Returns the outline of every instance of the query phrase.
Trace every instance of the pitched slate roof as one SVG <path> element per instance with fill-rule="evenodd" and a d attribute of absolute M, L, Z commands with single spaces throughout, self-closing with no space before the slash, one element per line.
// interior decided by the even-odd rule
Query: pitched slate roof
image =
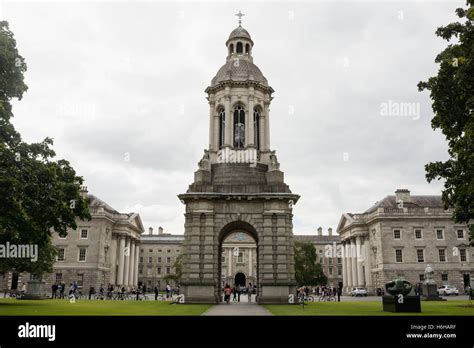
<path fill-rule="evenodd" d="M 422 208 L 426 207 L 433 208 L 444 208 L 440 195 L 434 196 L 428 196 L 420 195 L 418 196 L 410 196 L 410 201 L 403 203 L 404 207 L 415 208 Z M 380 201 L 376 202 L 373 206 L 366 210 L 364 213 L 369 213 L 375 211 L 378 207 L 391 208 L 397 208 L 396 195 L 389 195 L 384 198 Z"/>

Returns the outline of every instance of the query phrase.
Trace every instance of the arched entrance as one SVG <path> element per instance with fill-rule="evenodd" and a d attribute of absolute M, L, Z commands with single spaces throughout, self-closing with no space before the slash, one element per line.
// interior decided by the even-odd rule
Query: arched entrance
<path fill-rule="evenodd" d="M 235 285 L 241 287 L 245 287 L 246 285 L 246 275 L 240 272 L 236 274 L 234 280 Z"/>
<path fill-rule="evenodd" d="M 226 285 L 234 286 L 241 292 L 240 301 L 255 303 L 257 299 L 256 292 L 258 284 L 258 237 L 255 229 L 249 223 L 242 221 L 237 221 L 229 224 L 224 227 L 219 235 L 219 268 L 218 266 L 220 288 L 217 296 L 220 302 L 223 301 L 223 290 Z M 248 293 L 253 294 L 249 302 Z M 251 290 L 246 288 L 251 286 Z"/>

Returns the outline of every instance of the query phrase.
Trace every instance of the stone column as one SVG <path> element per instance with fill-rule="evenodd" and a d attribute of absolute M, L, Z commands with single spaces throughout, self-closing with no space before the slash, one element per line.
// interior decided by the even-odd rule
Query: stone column
<path fill-rule="evenodd" d="M 128 255 L 124 255 L 125 257 L 124 274 L 123 281 L 124 285 L 128 285 L 129 276 L 130 258 L 130 239 L 128 236 L 126 239 L 126 245 L 125 247 L 128 251 Z"/>
<path fill-rule="evenodd" d="M 249 108 L 248 115 L 249 113 L 248 119 L 249 121 L 247 126 L 245 127 L 249 130 L 246 133 L 248 136 L 246 144 L 248 146 L 254 146 L 254 131 L 255 133 L 254 124 L 254 100 L 253 96 L 249 96 Z"/>
<path fill-rule="evenodd" d="M 214 132 L 215 112 L 215 102 L 211 101 L 209 103 L 210 108 L 209 123 L 209 150 L 214 150 L 217 148 L 216 144 L 216 140 L 214 137 Z"/>
<path fill-rule="evenodd" d="M 368 291 L 372 292 L 372 280 L 371 271 L 370 252 L 370 248 L 369 239 L 367 238 L 364 243 L 365 251 L 365 280 L 367 288 Z"/>
<path fill-rule="evenodd" d="M 362 252 L 362 248 L 361 237 L 357 235 L 356 240 L 356 256 L 357 276 L 357 286 L 364 286 L 363 262 L 365 261 L 363 258 Z"/>
<path fill-rule="evenodd" d="M 343 284 L 343 288 L 346 287 L 347 287 L 347 272 L 346 263 L 345 246 L 345 242 L 343 242 L 342 245 L 343 258 L 342 259 L 342 268 Z"/>
<path fill-rule="evenodd" d="M 117 271 L 116 267 L 117 259 L 117 255 L 118 241 L 111 236 L 111 248 L 109 249 L 111 253 L 110 274 L 111 274 L 110 281 L 111 284 L 116 284 L 117 278 Z"/>
<path fill-rule="evenodd" d="M 357 270 L 357 262 L 356 245 L 354 240 L 351 241 L 351 246 L 350 250 L 351 254 L 350 260 L 351 258 L 351 263 L 352 281 L 352 286 L 354 287 L 358 285 L 359 284 Z"/>
<path fill-rule="evenodd" d="M 129 260 L 130 258 L 129 272 L 128 286 L 133 286 L 134 273 L 135 265 L 135 240 L 132 240 L 130 244 L 130 255 Z"/>
<path fill-rule="evenodd" d="M 350 289 L 353 285 L 352 278 L 352 268 L 351 263 L 350 244 L 350 240 L 346 240 L 345 245 L 345 262 L 344 262 L 346 270 L 347 282 L 346 287 L 347 291 L 350 291 Z"/>
<path fill-rule="evenodd" d="M 134 272 L 134 276 L 133 285 L 136 286 L 138 285 L 138 274 L 139 256 L 139 245 L 136 245 L 135 248 L 135 257 L 134 268 L 135 266 Z"/>
<path fill-rule="evenodd" d="M 123 277 L 124 273 L 125 257 L 124 253 L 125 245 L 125 240 L 124 236 L 119 236 L 119 241 L 118 245 L 119 251 L 119 261 L 117 279 L 117 285 L 123 285 Z"/>
<path fill-rule="evenodd" d="M 231 277 L 232 275 L 232 248 L 229 248 L 228 251 L 228 277 Z"/>
<path fill-rule="evenodd" d="M 233 121 L 233 116 L 231 112 L 230 97 L 226 95 L 225 100 L 225 142 L 224 144 L 228 146 L 233 146 L 232 133 Z"/>
<path fill-rule="evenodd" d="M 252 250 L 253 249 L 249 248 L 249 254 L 248 252 L 249 262 L 249 268 L 248 272 L 249 270 L 248 276 L 251 277 L 252 275 L 253 263 L 252 254 Z"/>
<path fill-rule="evenodd" d="M 264 145 L 264 150 L 270 150 L 270 138 L 269 111 L 269 103 L 264 103 L 264 107 L 265 107 L 264 111 L 265 117 L 265 122 L 264 126 L 265 130 Z"/>

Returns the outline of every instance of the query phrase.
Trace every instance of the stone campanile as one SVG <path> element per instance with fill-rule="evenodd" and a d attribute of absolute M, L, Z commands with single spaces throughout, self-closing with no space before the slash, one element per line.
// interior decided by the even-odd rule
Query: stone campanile
<path fill-rule="evenodd" d="M 253 51 L 254 43 L 248 31 L 243 28 L 239 17 L 239 26 L 231 32 L 226 42 L 226 62 L 219 70 L 205 91 L 208 95 L 209 107 L 209 148 L 205 150 L 194 176 L 194 181 L 185 193 L 178 196 L 185 205 L 185 232 L 182 286 L 187 303 L 215 303 L 221 301 L 221 260 L 222 242 L 230 233 L 243 232 L 251 236 L 257 244 L 257 303 L 282 303 L 288 301 L 288 295 L 295 292 L 292 220 L 292 208 L 300 196 L 292 193 L 286 184 L 275 153 L 270 146 L 270 106 L 273 90 L 259 68 L 253 63 Z"/>

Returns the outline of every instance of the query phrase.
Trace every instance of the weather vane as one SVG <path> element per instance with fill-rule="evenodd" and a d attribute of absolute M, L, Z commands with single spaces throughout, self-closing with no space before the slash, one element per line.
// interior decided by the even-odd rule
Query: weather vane
<path fill-rule="evenodd" d="M 242 22 L 241 18 L 246 15 L 242 13 L 241 13 L 240 9 L 238 14 L 236 14 L 234 15 L 239 17 L 239 26 L 241 26 L 241 22 Z"/>

